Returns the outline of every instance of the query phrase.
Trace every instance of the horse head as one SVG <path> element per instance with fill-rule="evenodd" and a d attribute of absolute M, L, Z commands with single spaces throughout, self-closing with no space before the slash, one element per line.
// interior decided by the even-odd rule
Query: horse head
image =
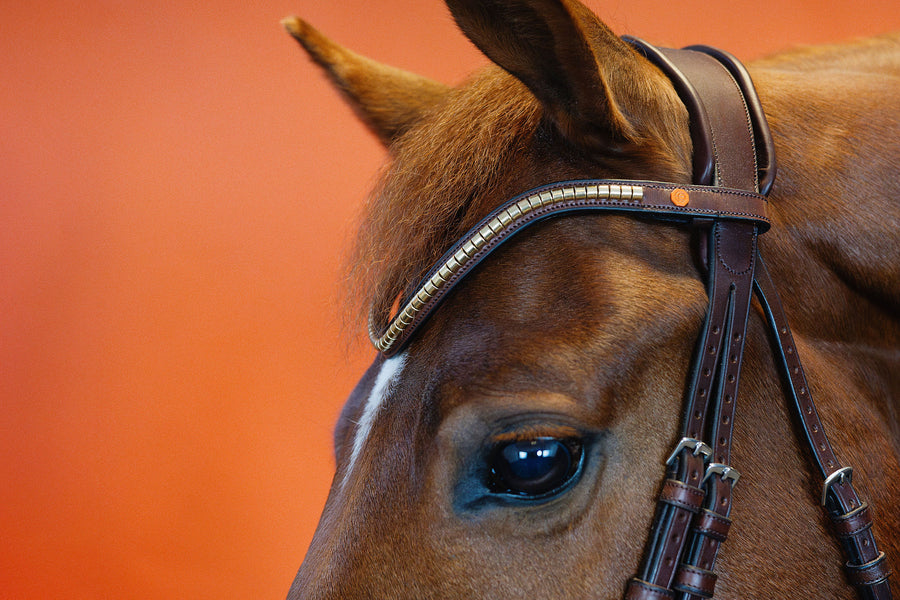
<path fill-rule="evenodd" d="M 336 474 L 318 529 L 290 593 L 291 599 L 374 598 L 618 598 L 641 558 L 660 483 L 660 465 L 678 439 L 678 422 L 692 356 L 708 302 L 692 229 L 618 214 L 554 218 L 522 233 L 477 267 L 444 301 L 400 354 L 377 358 L 349 397 L 335 432 Z M 384 328 L 399 298 L 408 294 L 448 248 L 503 200 L 550 181 L 608 178 L 691 183 L 692 149 L 687 110 L 667 77 L 575 0 L 447 1 L 464 34 L 494 63 L 456 89 L 367 59 L 342 48 L 296 17 L 284 23 L 391 153 L 391 160 L 369 203 L 351 267 L 350 287 L 375 331 Z M 762 316 L 751 319 L 742 384 L 742 422 L 753 423 L 753 432 L 736 433 L 735 456 L 745 474 L 764 483 L 763 491 L 737 491 L 744 525 L 722 559 L 721 573 L 740 563 L 744 576 L 726 577 L 719 589 L 728 597 L 764 597 L 751 574 L 770 573 L 766 596 L 788 595 L 798 585 L 821 580 L 822 565 L 839 561 L 836 548 L 820 549 L 814 536 L 826 527 L 812 509 L 772 517 L 760 505 L 805 506 L 809 501 L 807 474 L 782 405 L 764 401 L 782 394 L 763 330 Z M 844 582 L 825 578 L 818 589 L 842 598 Z M 800 551 L 813 555 L 788 570 L 783 563 Z M 809 537 L 772 526 L 808 529 Z"/>

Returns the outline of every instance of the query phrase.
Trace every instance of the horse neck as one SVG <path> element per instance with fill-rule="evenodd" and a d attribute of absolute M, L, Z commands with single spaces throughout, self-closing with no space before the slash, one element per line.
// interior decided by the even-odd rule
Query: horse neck
<path fill-rule="evenodd" d="M 900 59 L 896 76 L 825 71 L 804 73 L 772 68 L 753 73 L 775 138 L 779 172 L 769 203 L 773 226 L 760 242 L 795 329 L 805 335 L 849 343 L 895 348 L 900 340 L 900 245 L 896 244 L 896 226 L 900 219 L 900 179 L 892 174 L 900 154 L 894 142 L 900 134 L 900 126 L 892 115 L 900 114 Z"/>
<path fill-rule="evenodd" d="M 894 140 L 900 138 L 900 92 L 900 46 L 894 44 L 892 66 L 879 73 L 851 69 L 851 60 L 834 49 L 826 56 L 790 55 L 783 61 L 771 59 L 752 72 L 775 139 L 779 173 L 769 201 L 773 228 L 761 238 L 760 248 L 777 286 L 805 364 L 820 372 L 812 378 L 827 382 L 817 393 L 817 403 L 836 406 L 835 415 L 852 406 L 870 412 L 871 430 L 859 433 L 896 441 L 876 451 L 900 453 L 900 401 L 895 392 L 900 386 L 897 364 L 900 344 L 900 244 L 896 243 L 900 211 L 900 179 L 895 175 L 900 152 Z M 854 61 L 865 64 L 863 48 Z M 836 59 L 841 65 L 840 70 L 826 66 Z"/>

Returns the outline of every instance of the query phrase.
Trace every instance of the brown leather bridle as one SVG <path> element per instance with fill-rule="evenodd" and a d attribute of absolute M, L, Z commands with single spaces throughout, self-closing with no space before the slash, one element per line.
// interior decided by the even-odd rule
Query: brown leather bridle
<path fill-rule="evenodd" d="M 865 600 L 884 600 L 892 598 L 884 552 L 877 550 L 868 505 L 860 500 L 851 483 L 852 468 L 840 465 L 827 438 L 810 393 L 785 314 L 757 246 L 757 236 L 770 228 L 765 209 L 776 171 L 772 138 L 749 74 L 733 55 L 701 45 L 680 50 L 656 48 L 637 38 L 625 39 L 667 75 L 690 113 L 693 150 L 694 186 L 654 182 L 601 180 L 554 183 L 518 195 L 489 214 L 441 258 L 383 331 L 369 330 L 376 348 L 388 357 L 398 352 L 451 289 L 495 248 L 526 227 L 554 215 L 600 211 L 641 213 L 654 218 L 688 223 L 699 230 L 706 270 L 709 307 L 695 354 L 682 421 L 682 438 L 666 462 L 667 470 L 638 574 L 627 582 L 625 600 L 689 600 L 712 597 L 716 580 L 714 567 L 718 552 L 729 531 L 732 491 L 740 475 L 730 463 L 733 424 L 750 303 L 754 291 L 765 312 L 795 412 L 814 465 L 823 478 L 822 502 L 845 554 L 847 579 Z"/>

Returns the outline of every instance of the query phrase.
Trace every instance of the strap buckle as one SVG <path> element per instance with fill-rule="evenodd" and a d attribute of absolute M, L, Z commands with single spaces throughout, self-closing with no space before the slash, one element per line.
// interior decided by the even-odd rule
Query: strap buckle
<path fill-rule="evenodd" d="M 697 439 L 685 437 L 681 439 L 676 447 L 666 461 L 665 465 L 672 465 L 678 457 L 682 450 L 686 449 L 690 450 L 695 456 L 702 455 L 704 464 L 708 461 L 712 455 L 712 450 L 708 445 Z"/>
<path fill-rule="evenodd" d="M 702 486 L 710 478 L 714 475 L 719 475 L 724 480 L 732 480 L 732 488 L 735 486 L 740 477 L 740 473 L 733 467 L 720 463 L 710 463 L 707 467 L 706 471 L 700 485 Z"/>
<path fill-rule="evenodd" d="M 833 485 L 837 484 L 852 483 L 852 467 L 847 466 L 836 470 L 829 475 L 824 481 L 821 499 L 821 505 L 825 507 L 828 493 Z"/>

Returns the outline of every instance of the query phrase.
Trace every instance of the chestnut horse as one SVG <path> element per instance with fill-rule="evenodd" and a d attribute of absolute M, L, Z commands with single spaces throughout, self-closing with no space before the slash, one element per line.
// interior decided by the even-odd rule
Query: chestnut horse
<path fill-rule="evenodd" d="M 553 218 L 522 232 L 477 267 L 443 302 L 404 351 L 390 358 L 379 356 L 352 392 L 334 433 L 337 471 L 318 529 L 288 597 L 292 599 L 619 598 L 640 563 L 669 453 L 678 441 L 681 404 L 708 301 L 690 227 L 621 215 L 600 214 Z M 446 0 L 464 34 L 495 63 L 456 89 L 358 56 L 330 41 L 298 18 L 284 23 L 391 153 L 390 163 L 368 206 L 351 268 L 349 291 L 378 330 L 386 325 L 399 295 L 408 294 L 445 251 L 498 204 L 525 190 L 556 181 L 606 178 L 691 183 L 692 150 L 687 111 L 667 78 L 575 0 Z M 779 171 L 767 208 L 773 226 L 758 241 L 784 304 L 820 415 L 841 460 L 855 468 L 854 483 L 875 514 L 875 533 L 893 571 L 900 567 L 900 106 L 900 35 L 847 45 L 802 49 L 756 62 L 749 67 L 774 138 Z M 734 492 L 733 528 L 719 556 L 717 598 L 855 598 L 841 570 L 842 557 L 818 502 L 822 485 L 795 433 L 761 309 L 754 303 L 750 313 L 731 463 L 743 474 Z"/>

